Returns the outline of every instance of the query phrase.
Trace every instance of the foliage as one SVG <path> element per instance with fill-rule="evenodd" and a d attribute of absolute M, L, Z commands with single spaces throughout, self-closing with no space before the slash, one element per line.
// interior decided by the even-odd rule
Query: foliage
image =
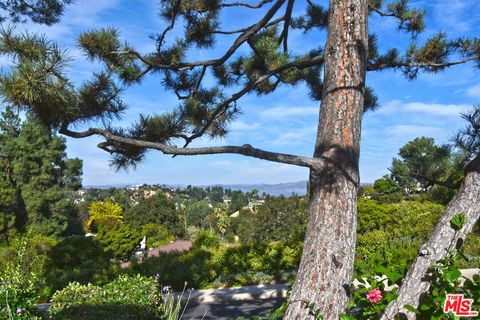
<path fill-rule="evenodd" d="M 104 245 L 104 250 L 112 252 L 115 258 L 122 260 L 128 260 L 131 256 L 136 246 L 138 245 L 142 238 L 142 234 L 138 231 L 134 229 L 128 224 L 119 224 L 111 228 L 104 227 L 100 227 L 96 239 Z"/>
<path fill-rule="evenodd" d="M 362 320 L 379 319 L 383 311 L 387 307 L 388 303 L 396 298 L 396 288 L 392 286 L 400 283 L 403 275 L 394 271 L 392 271 L 380 265 L 372 267 L 364 263 L 357 263 L 355 266 L 356 279 L 360 281 L 357 287 L 352 284 L 350 289 L 352 293 L 352 297 L 348 305 L 348 310 L 347 314 L 340 317 L 340 319 L 351 320 L 355 319 Z M 380 292 L 380 299 L 369 299 L 369 293 L 376 289 Z"/>
<path fill-rule="evenodd" d="M 416 312 L 416 318 L 420 320 L 431 320 L 456 319 L 458 318 L 451 314 L 446 315 L 443 310 L 447 294 L 463 294 L 465 298 L 473 299 L 472 311 L 476 311 L 480 312 L 480 306 L 478 302 L 480 301 L 480 275 L 474 275 L 472 280 L 462 278 L 462 274 L 458 268 L 454 266 L 455 261 L 464 258 L 457 254 L 453 255 L 450 252 L 445 259 L 438 261 L 436 265 L 432 266 L 429 270 L 431 277 L 431 286 L 428 293 L 423 298 L 417 309 L 412 306 L 406 306 L 410 310 Z"/>
<path fill-rule="evenodd" d="M 32 261 L 26 261 L 28 258 L 27 254 L 28 236 L 24 236 L 18 242 L 16 249 L 16 254 L 0 271 L 0 317 L 3 319 L 40 319 L 36 303 L 38 298 L 40 288 L 43 284 L 40 274 L 33 269 L 26 271 L 24 267 L 28 263 L 32 263 Z"/>
<path fill-rule="evenodd" d="M 169 234 L 168 230 L 165 226 L 153 223 L 149 223 L 142 226 L 140 232 L 142 236 L 146 236 L 147 240 L 147 248 L 155 248 L 168 243 L 176 239 L 173 235 Z"/>
<path fill-rule="evenodd" d="M 387 208 L 383 205 L 381 205 L 376 201 L 364 198 L 359 198 L 357 202 L 357 212 L 358 216 L 357 221 L 357 229 L 358 233 L 363 234 L 371 230 L 383 228 L 388 212 Z"/>
<path fill-rule="evenodd" d="M 424 189 L 428 189 L 437 184 L 445 186 L 454 189 L 458 188 L 460 182 L 463 177 L 463 159 L 462 154 L 452 152 L 451 146 L 445 145 L 437 146 L 433 138 L 420 137 L 409 142 L 399 150 L 400 159 L 393 159 L 392 166 L 389 170 L 391 171 L 393 179 L 403 188 L 408 190 L 415 191 L 417 184 Z"/>
<path fill-rule="evenodd" d="M 380 230 L 373 230 L 362 234 L 358 234 L 357 239 L 357 243 L 356 256 L 361 259 L 368 260 L 373 253 L 381 251 L 379 250 L 384 247 L 386 243 L 389 238 L 389 234 L 387 232 Z"/>
<path fill-rule="evenodd" d="M 189 226 L 203 227 L 207 225 L 206 221 L 206 217 L 208 216 L 213 212 L 213 208 L 210 207 L 210 203 L 206 200 L 201 200 L 193 203 L 185 208 L 187 223 L 188 227 Z"/>
<path fill-rule="evenodd" d="M 203 247 L 208 248 L 218 248 L 220 245 L 220 240 L 216 234 L 210 230 L 204 230 L 199 232 L 196 236 L 194 240 L 194 246 L 199 248 Z"/>
<path fill-rule="evenodd" d="M 239 216 L 233 224 L 235 228 L 234 231 L 239 236 L 241 241 L 247 241 L 251 240 L 261 242 L 277 241 L 288 240 L 302 237 L 306 227 L 307 214 L 306 205 L 306 199 L 295 196 L 287 198 L 282 196 L 278 197 L 267 197 L 264 204 L 259 206 L 256 213 L 241 210 Z"/>
<path fill-rule="evenodd" d="M 184 228 L 181 220 L 175 208 L 175 203 L 170 199 L 167 196 L 164 192 L 160 191 L 150 198 L 140 199 L 138 204 L 125 212 L 125 222 L 132 225 L 132 227 L 139 228 L 143 225 L 150 223 L 160 224 L 166 227 L 169 233 L 176 236 L 180 236 L 184 233 Z"/>
<path fill-rule="evenodd" d="M 0 185 L 3 189 L 0 193 L 0 209 L 2 213 L 0 221 L 1 234 L 8 236 L 17 232 L 21 232 L 29 228 L 34 228 L 34 233 L 49 235 L 61 235 L 67 228 L 70 217 L 76 214 L 74 204 L 66 198 L 65 191 L 78 189 L 81 185 L 80 179 L 82 163 L 79 159 L 67 159 L 65 151 L 66 147 L 64 138 L 59 137 L 52 133 L 38 121 L 29 116 L 23 123 L 11 108 L 7 108 L 0 121 L 0 166 L 2 174 L 0 178 Z"/>
<path fill-rule="evenodd" d="M 255 316 L 249 319 L 252 320 L 279 320 L 283 319 L 284 314 L 288 305 L 288 301 L 285 301 L 280 307 L 274 310 L 269 314 L 264 316 Z M 236 320 L 247 320 L 247 318 L 243 317 L 237 317 Z"/>
<path fill-rule="evenodd" d="M 236 190 L 238 191 L 232 191 L 231 197 L 230 212 L 234 212 L 238 211 L 244 207 L 248 205 L 248 198 L 243 192 Z"/>
<path fill-rule="evenodd" d="M 101 287 L 89 284 L 83 285 L 76 282 L 71 283 L 64 289 L 55 293 L 52 300 L 52 305 L 49 310 L 53 317 L 57 319 L 152 319 L 167 320 L 180 319 L 180 310 L 181 298 L 175 298 L 172 293 L 162 293 L 155 279 L 137 275 L 131 277 L 125 276 L 121 276 L 117 279 Z"/>
<path fill-rule="evenodd" d="M 85 231 L 90 232 L 95 232 L 101 229 L 112 229 L 120 225 L 123 221 L 122 211 L 123 211 L 121 206 L 109 200 L 107 200 L 102 202 L 98 201 L 94 202 L 90 205 L 89 214 L 88 212 L 89 218 L 85 223 L 84 227 Z"/>
<path fill-rule="evenodd" d="M 397 193 L 402 191 L 401 186 L 394 180 L 387 175 L 382 178 L 375 181 L 373 186 L 375 190 L 379 193 L 384 194 L 388 194 Z"/>
<path fill-rule="evenodd" d="M 106 251 L 104 246 L 97 240 L 92 237 L 72 236 L 58 243 L 50 252 L 46 266 L 46 282 L 52 291 L 63 289 L 69 282 L 78 282 L 82 284 L 92 283 L 97 284 L 105 283 L 111 276 L 112 271 L 111 254 Z"/>
<path fill-rule="evenodd" d="M 357 261 L 366 261 L 371 265 L 381 265 L 393 268 L 399 272 L 404 272 L 405 270 L 415 257 L 421 244 L 428 236 L 444 210 L 443 206 L 438 204 L 427 202 L 407 201 L 399 203 L 380 204 L 376 201 L 367 199 L 359 199 L 358 204 L 358 231 L 356 251 L 356 257 Z"/>
<path fill-rule="evenodd" d="M 156 276 L 159 282 L 165 285 L 170 285 L 173 290 L 182 290 L 186 281 L 190 287 L 201 288 L 208 287 L 209 282 L 211 282 L 215 276 L 215 271 L 212 267 L 212 258 L 214 253 L 208 250 L 201 248 L 195 248 L 190 251 L 185 253 L 175 253 L 162 254 L 158 257 L 151 257 L 140 263 L 133 263 L 128 274 L 141 274 L 147 276 Z"/>
<path fill-rule="evenodd" d="M 1 16 L 0 17 L 0 22 L 8 21 L 15 22 L 25 22 L 28 17 L 33 22 L 42 24 L 51 25 L 58 22 L 64 10 L 66 5 L 73 3 L 76 0 L 53 0 L 45 1 L 37 0 L 28 2 L 19 0 L 5 0 L 0 3 Z"/>
<path fill-rule="evenodd" d="M 410 201 L 408 202 L 397 203 L 387 205 L 389 212 L 387 223 L 385 226 L 385 230 L 390 233 L 392 237 L 399 239 L 406 239 L 410 238 L 425 239 L 429 236 L 434 226 L 445 209 L 442 205 L 425 202 L 422 203 L 414 201 Z"/>
<path fill-rule="evenodd" d="M 224 236 L 228 228 L 230 227 L 231 221 L 226 208 L 222 206 L 217 206 L 213 211 L 207 218 L 208 223 L 210 228 L 211 229 L 218 233 L 222 235 L 222 237 Z"/>
<path fill-rule="evenodd" d="M 202 237 L 202 241 L 195 242 L 193 249 L 185 253 L 176 253 L 162 254 L 158 257 L 152 257 L 147 259 L 140 264 L 133 264 L 128 273 L 134 274 L 138 273 L 148 276 L 158 276 L 160 283 L 171 285 L 175 290 L 180 290 L 186 281 L 191 287 L 200 288 L 256 284 L 263 283 L 292 281 L 299 263 L 302 249 L 301 241 L 294 241 L 263 244 L 244 244 L 227 247 L 223 246 L 217 247 L 206 247 Z"/>
<path fill-rule="evenodd" d="M 477 234 L 471 234 L 467 236 L 467 237 L 465 242 L 463 246 L 463 253 L 467 259 L 463 259 L 455 260 L 455 266 L 459 268 L 478 268 L 480 265 L 480 254 L 479 256 L 480 248 L 480 236 Z"/>

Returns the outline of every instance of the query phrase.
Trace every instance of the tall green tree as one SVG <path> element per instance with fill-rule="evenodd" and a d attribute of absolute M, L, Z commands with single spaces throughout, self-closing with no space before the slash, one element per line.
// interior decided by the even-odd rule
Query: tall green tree
<path fill-rule="evenodd" d="M 179 214 L 176 210 L 174 201 L 170 200 L 164 192 L 159 191 L 157 194 L 149 198 L 141 199 L 138 204 L 125 211 L 124 217 L 127 224 L 131 224 L 133 228 L 138 228 L 144 225 L 151 223 L 163 225 L 168 229 L 169 233 L 179 236 L 183 234 L 184 230 L 184 226 Z"/>
<path fill-rule="evenodd" d="M 330 0 L 328 8 L 309 0 L 302 16 L 293 16 L 296 0 L 262 0 L 257 4 L 203 0 L 161 0 L 160 13 L 167 26 L 156 38 L 156 49 L 152 52 L 140 52 L 121 39 L 116 29 L 104 29 L 88 31 L 80 36 L 79 45 L 91 59 L 103 63 L 104 70 L 93 75 L 89 81 L 77 87 L 73 86 L 66 76 L 63 51 L 54 44 L 34 35 L 17 35 L 4 31 L 0 38 L 0 53 L 15 55 L 16 66 L 1 80 L 0 91 L 7 101 L 18 107 L 32 112 L 45 123 L 70 137 L 81 138 L 97 135 L 106 139 L 98 146 L 112 155 L 112 164 L 118 168 L 134 165 L 144 158 L 147 150 L 152 149 L 175 156 L 233 153 L 308 168 L 310 172 L 310 192 L 309 219 L 301 263 L 286 315 L 286 319 L 312 319 L 310 305 L 327 319 L 337 319 L 348 303 L 348 292 L 344 288 L 352 279 L 356 233 L 356 204 L 359 175 L 358 166 L 362 112 L 377 107 L 376 97 L 366 86 L 366 71 L 399 70 L 409 79 L 414 79 L 422 71 L 434 73 L 455 65 L 472 61 L 478 67 L 480 59 L 480 40 L 467 38 L 449 39 L 444 32 L 433 34 L 422 44 L 417 36 L 425 29 L 424 19 L 425 11 L 409 6 L 408 0 Z M 190 147 L 191 142 L 201 137 L 221 137 L 227 133 L 228 125 L 240 112 L 239 100 L 248 93 L 268 94 L 279 86 L 306 83 L 313 99 L 321 101 L 319 122 L 313 157 L 285 154 L 255 148 L 248 144 L 238 146 Z M 110 124 L 81 131 L 72 130 L 74 124 L 118 116 L 126 107 L 119 94 L 127 87 L 140 84 L 143 77 L 152 74 L 159 76 L 165 89 L 174 92 L 181 101 L 177 108 L 163 114 L 141 115 L 138 121 L 128 128 L 117 128 Z M 406 49 L 393 47 L 382 53 L 378 49 L 375 30 L 368 30 L 369 14 L 397 20 L 399 31 L 412 34 L 412 43 Z M 289 34 L 294 29 L 307 32 L 317 32 L 320 49 L 293 55 L 289 49 Z M 229 29 L 223 29 L 219 13 L 223 10 L 247 11 L 258 18 L 252 25 Z M 235 40 L 219 57 L 203 60 L 190 60 L 192 50 L 196 48 L 210 48 L 224 35 L 234 36 Z M 474 160 L 467 168 L 464 181 L 465 186 L 457 195 L 467 193 L 479 164 Z M 184 34 L 171 43 L 166 35 L 182 22 Z M 467 207 L 468 213 L 476 209 Z"/>
<path fill-rule="evenodd" d="M 417 186 L 425 190 L 429 189 L 435 185 L 440 185 L 452 189 L 458 189 L 460 185 L 463 175 L 464 156 L 463 151 L 453 152 L 452 147 L 448 145 L 437 146 L 433 138 L 421 137 L 413 140 L 404 145 L 399 151 L 399 158 L 394 158 L 390 168 L 391 176 L 399 185 L 405 189 L 415 190 Z"/>
<path fill-rule="evenodd" d="M 65 191 L 77 190 L 81 185 L 82 162 L 78 159 L 68 159 L 65 150 L 65 139 L 57 136 L 37 120 L 29 117 L 22 123 L 19 117 L 8 107 L 0 119 L 0 168 L 2 173 L 0 177 L 0 183 L 3 187 L 0 207 L 4 213 L 1 217 L 3 233 L 7 233 L 11 231 L 23 231 L 27 227 L 33 227 L 37 232 L 49 235 L 60 234 L 66 230 L 71 216 L 75 215 L 75 206 L 67 197 Z"/>

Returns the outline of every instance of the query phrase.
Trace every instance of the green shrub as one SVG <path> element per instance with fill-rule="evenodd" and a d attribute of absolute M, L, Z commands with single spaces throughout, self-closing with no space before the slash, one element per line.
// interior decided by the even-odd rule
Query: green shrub
<path fill-rule="evenodd" d="M 357 229 L 358 233 L 363 234 L 369 231 L 381 229 L 385 226 L 388 211 L 385 206 L 380 204 L 376 201 L 364 198 L 359 198 L 357 203 L 358 213 Z"/>
<path fill-rule="evenodd" d="M 463 246 L 463 251 L 467 259 L 463 259 L 455 261 L 455 265 L 459 268 L 479 268 L 480 264 L 480 236 L 476 234 L 472 233 L 473 234 L 468 235 L 466 240 Z"/>
<path fill-rule="evenodd" d="M 141 235 L 147 237 L 147 244 L 148 248 L 155 248 L 165 244 L 167 244 L 176 239 L 173 235 L 169 234 L 168 229 L 164 226 L 160 224 L 149 223 L 141 226 Z"/>
<path fill-rule="evenodd" d="M 196 236 L 194 240 L 194 246 L 200 248 L 200 247 L 211 248 L 218 248 L 220 245 L 220 240 L 218 236 L 212 231 L 210 230 L 201 230 Z"/>
<path fill-rule="evenodd" d="M 158 275 L 160 283 L 171 286 L 176 290 L 180 290 L 186 281 L 189 287 L 202 288 L 252 284 L 290 281 L 294 276 L 299 263 L 302 250 L 302 243 L 297 241 L 277 242 L 265 244 L 243 244 L 226 247 L 222 246 L 215 248 L 206 248 L 196 243 L 193 249 L 185 253 L 178 253 L 162 254 L 158 257 L 150 258 L 141 263 L 134 263 L 128 272 L 132 274 L 138 273 L 148 276 Z"/>
<path fill-rule="evenodd" d="M 145 276 L 156 276 L 161 284 L 170 286 L 175 290 L 181 290 L 187 281 L 189 287 L 200 288 L 208 287 L 208 284 L 217 276 L 210 263 L 213 254 L 212 252 L 203 248 L 195 248 L 190 251 L 185 253 L 175 253 L 161 254 L 157 257 L 152 257 L 147 259 L 141 263 L 133 263 L 128 272 L 131 274 L 141 274 Z"/>
<path fill-rule="evenodd" d="M 25 236 L 19 239 L 15 249 L 16 253 L 11 261 L 6 263 L 0 271 L 0 319 L 39 319 L 39 313 L 36 305 L 38 298 L 40 287 L 44 284 L 39 274 L 33 270 L 29 272 L 25 272 L 24 267 L 27 262 L 27 258 L 26 254 L 28 243 L 28 237 Z"/>
<path fill-rule="evenodd" d="M 161 319 L 160 307 L 162 298 L 157 286 L 156 279 L 139 276 L 130 277 L 126 276 L 121 276 L 117 279 L 101 287 L 96 286 L 91 284 L 83 285 L 77 282 L 72 282 L 62 290 L 55 293 L 52 300 L 52 304 L 49 310 L 50 314 L 56 319 Z"/>
<path fill-rule="evenodd" d="M 388 213 L 384 230 L 390 233 L 394 238 L 413 239 L 426 239 L 432 231 L 434 226 L 444 211 L 444 206 L 438 204 L 427 202 L 408 201 L 408 202 L 395 203 L 386 205 Z"/>
<path fill-rule="evenodd" d="M 372 254 L 376 252 L 382 247 L 383 247 L 389 236 L 387 232 L 380 230 L 373 230 L 362 234 L 358 234 L 357 238 L 356 249 L 356 256 L 360 259 L 366 261 Z"/>
<path fill-rule="evenodd" d="M 105 247 L 105 251 L 110 251 L 114 256 L 116 258 L 123 261 L 128 260 L 131 256 L 136 246 L 141 242 L 142 236 L 138 231 L 133 229 L 130 225 L 126 224 L 118 224 L 118 225 L 108 228 L 101 226 L 98 228 L 99 230 L 98 234 L 96 235 L 96 239 L 102 243 Z"/>
<path fill-rule="evenodd" d="M 51 290 L 55 291 L 63 288 L 70 282 L 78 282 L 82 284 L 92 283 L 95 284 L 102 284 L 107 282 L 111 279 L 112 273 L 112 267 L 111 254 L 105 251 L 103 245 L 97 240 L 92 237 L 74 236 L 65 239 L 57 244 L 50 252 L 46 266 L 46 281 Z"/>

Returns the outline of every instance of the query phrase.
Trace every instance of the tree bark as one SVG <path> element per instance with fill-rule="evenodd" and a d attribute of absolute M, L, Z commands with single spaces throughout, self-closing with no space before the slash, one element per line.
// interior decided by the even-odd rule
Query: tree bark
<path fill-rule="evenodd" d="M 448 250 L 458 250 L 465 240 L 467 234 L 469 234 L 480 217 L 480 155 L 477 158 L 470 162 L 466 169 L 465 177 L 459 190 L 455 197 L 451 200 L 429 239 L 420 249 L 419 253 L 401 285 L 398 292 L 398 298 L 390 303 L 387 307 L 381 320 L 397 319 L 397 314 L 403 319 L 415 319 L 415 314 L 402 307 L 407 304 L 418 307 L 421 301 L 423 295 L 427 293 L 431 285 L 428 268 L 446 256 Z M 451 227 L 450 222 L 453 216 L 460 212 L 464 212 L 467 218 L 467 222 L 458 233 Z"/>
<path fill-rule="evenodd" d="M 364 101 L 364 90 L 368 42 L 367 24 L 368 14 L 368 0 L 330 0 L 328 34 L 325 49 L 325 67 L 324 88 L 314 157 L 322 161 L 323 165 L 321 169 L 310 169 L 310 187 L 309 220 L 300 267 L 284 319 L 315 319 L 313 314 L 322 315 L 327 319 L 338 319 L 339 315 L 345 311 L 349 297 L 349 289 L 352 277 L 356 237 L 356 205 L 359 176 L 358 168 L 360 135 Z"/>

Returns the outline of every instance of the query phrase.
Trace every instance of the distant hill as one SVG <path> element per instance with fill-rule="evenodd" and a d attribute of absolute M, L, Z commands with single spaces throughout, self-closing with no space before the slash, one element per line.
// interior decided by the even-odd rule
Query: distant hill
<path fill-rule="evenodd" d="M 272 195 L 278 196 L 280 195 L 289 196 L 293 193 L 300 195 L 305 195 L 307 188 L 307 181 L 299 181 L 297 182 L 292 182 L 273 184 L 229 184 L 197 185 L 194 186 L 198 187 L 203 188 L 215 186 L 222 186 L 224 189 L 227 188 L 234 190 L 239 190 L 243 192 L 250 191 L 254 189 L 258 190 L 259 194 L 266 193 Z M 126 188 L 140 185 L 138 184 L 113 184 L 111 185 L 107 185 L 85 186 L 85 188 L 97 188 L 101 189 L 116 188 Z M 176 185 L 164 184 L 164 186 L 174 188 L 185 188 L 187 185 L 174 184 Z"/>
<path fill-rule="evenodd" d="M 259 194 L 261 194 L 264 192 L 268 194 L 277 196 L 280 195 L 289 196 L 293 193 L 300 195 L 305 195 L 307 190 L 307 181 L 300 181 L 296 182 L 291 182 L 275 184 L 240 184 L 224 185 L 220 185 L 224 188 L 229 188 L 233 190 L 240 190 L 244 192 L 250 191 L 254 189 L 258 190 Z"/>

